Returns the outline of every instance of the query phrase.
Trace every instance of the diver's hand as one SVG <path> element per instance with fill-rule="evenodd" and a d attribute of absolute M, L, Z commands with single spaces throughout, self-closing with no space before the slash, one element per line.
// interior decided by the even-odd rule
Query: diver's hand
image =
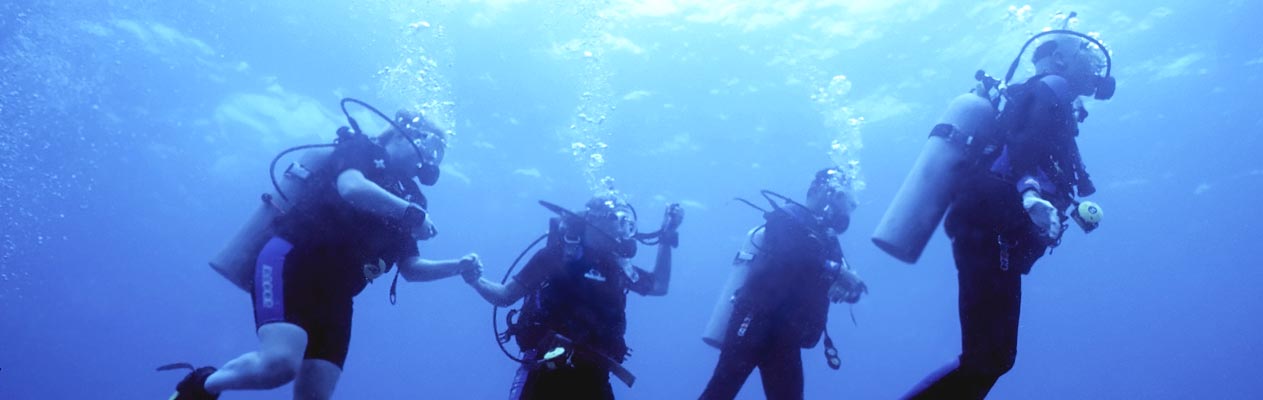
<path fill-rule="evenodd" d="M 460 272 L 464 281 L 471 284 L 480 279 L 483 271 L 483 267 L 479 256 L 475 253 L 471 253 L 458 260 Z"/>
<path fill-rule="evenodd" d="M 1023 195 L 1023 206 L 1026 210 L 1031 220 L 1049 240 L 1055 240 L 1060 235 L 1061 225 L 1055 208 L 1050 202 L 1039 197 L 1035 190 L 1027 190 Z"/>
<path fill-rule="evenodd" d="M 661 234 L 660 243 L 671 246 L 673 248 L 678 247 L 679 241 L 679 236 L 677 231 L 683 220 L 684 216 L 684 209 L 677 203 L 671 203 L 667 208 L 665 212 L 661 229 Z"/>
<path fill-rule="evenodd" d="M 859 277 L 856 273 L 847 269 L 840 269 L 836 279 L 830 288 L 828 294 L 829 299 L 834 303 L 839 303 L 843 302 L 850 303 L 856 303 L 862 295 L 867 293 L 867 286 Z"/>
<path fill-rule="evenodd" d="M 679 203 L 673 203 L 667 206 L 663 220 L 662 230 L 667 231 L 676 231 L 683 221 L 684 217 L 684 210 Z"/>

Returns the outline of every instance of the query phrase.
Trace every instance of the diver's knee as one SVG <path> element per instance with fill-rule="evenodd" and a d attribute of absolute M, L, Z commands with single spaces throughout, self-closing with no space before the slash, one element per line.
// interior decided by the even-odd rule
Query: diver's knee
<path fill-rule="evenodd" d="M 989 376 L 998 378 L 1011 370 L 1015 364 L 1016 356 L 1016 352 L 1003 352 L 1005 353 L 983 355 L 979 356 L 962 356 L 960 362 L 960 369 L 964 372 L 974 375 Z"/>
<path fill-rule="evenodd" d="M 1012 369 L 1015 364 L 1015 356 L 1010 356 L 994 361 L 987 372 L 997 377 L 1004 375 Z"/>
<path fill-rule="evenodd" d="M 298 376 L 302 362 L 301 358 L 296 358 L 279 355 L 261 355 L 260 360 L 260 373 L 259 377 L 261 385 L 271 388 L 280 387 L 293 381 Z"/>

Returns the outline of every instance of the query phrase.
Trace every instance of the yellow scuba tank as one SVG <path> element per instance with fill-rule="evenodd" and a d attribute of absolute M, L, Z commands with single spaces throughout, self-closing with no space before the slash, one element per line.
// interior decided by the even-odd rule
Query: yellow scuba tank
<path fill-rule="evenodd" d="M 725 340 L 728 326 L 731 319 L 736 298 L 736 292 L 745 285 L 750 273 L 752 260 L 758 253 L 763 240 L 763 228 L 752 229 L 748 236 L 749 240 L 745 242 L 735 258 L 732 271 L 715 305 L 704 332 L 702 339 L 705 343 L 716 348 L 721 348 Z"/>
<path fill-rule="evenodd" d="M 266 242 L 275 235 L 273 221 L 291 209 L 297 201 L 307 195 L 306 181 L 317 171 L 323 168 L 333 150 L 331 145 L 303 152 L 299 159 L 288 167 L 274 189 L 262 195 L 262 201 L 245 223 L 218 254 L 209 260 L 209 265 L 235 285 L 248 292 L 252 291 L 256 259 Z"/>
<path fill-rule="evenodd" d="M 898 259 L 910 264 L 917 261 L 933 233 L 940 223 L 952 199 L 952 194 L 959 172 L 968 166 L 967 148 L 975 137 L 995 129 L 997 110 L 987 98 L 975 93 L 966 93 L 955 98 L 931 133 L 912 169 L 908 174 L 873 234 L 872 240 L 879 248 Z"/>

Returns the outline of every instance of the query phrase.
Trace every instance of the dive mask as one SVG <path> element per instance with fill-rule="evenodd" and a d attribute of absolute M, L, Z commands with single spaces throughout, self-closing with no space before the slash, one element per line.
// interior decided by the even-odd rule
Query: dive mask
<path fill-rule="evenodd" d="M 622 241 L 633 239 L 637 232 L 635 213 L 625 206 L 607 211 L 601 210 L 589 210 L 588 216 L 591 222 L 609 233 L 612 237 Z"/>
<path fill-rule="evenodd" d="M 1116 85 L 1115 79 L 1110 74 L 1110 64 L 1107 60 L 1109 55 L 1100 42 L 1095 40 L 1091 41 L 1082 41 L 1076 51 L 1075 58 L 1088 58 L 1087 62 L 1092 64 L 1092 77 L 1090 83 L 1092 91 L 1091 95 L 1098 100 L 1106 100 L 1111 99 L 1115 91 Z"/>
<path fill-rule="evenodd" d="M 444 133 L 418 114 L 405 111 L 399 111 L 396 116 L 397 121 L 403 123 L 406 132 L 402 132 L 416 152 L 419 159 L 417 166 L 416 176 L 421 184 L 431 186 L 436 183 L 440 175 L 439 166 L 444 158 L 447 145 Z"/>
<path fill-rule="evenodd" d="M 813 184 L 824 186 L 824 208 L 819 212 L 819 217 L 824 225 L 837 233 L 845 232 L 849 226 L 851 213 L 856 207 L 854 200 L 849 196 L 846 190 L 846 184 L 849 180 L 844 172 L 835 168 L 829 168 L 818 173 Z"/>
<path fill-rule="evenodd" d="M 1116 80 L 1111 76 L 1107 75 L 1105 76 L 1097 76 L 1094 83 L 1095 89 L 1094 98 L 1098 100 L 1109 100 L 1114 95 L 1116 87 Z"/>
<path fill-rule="evenodd" d="M 822 221 L 824 225 L 839 234 L 844 232 L 848 229 L 850 221 L 850 215 L 855 207 L 853 201 L 842 191 L 830 192 L 828 202 L 822 212 Z"/>
<path fill-rule="evenodd" d="M 418 152 L 421 159 L 417 166 L 417 177 L 420 183 L 427 186 L 433 186 L 437 181 L 440 175 L 440 170 L 439 165 L 442 161 L 445 154 L 446 142 L 440 135 L 429 133 L 425 137 L 412 140 L 413 146 Z"/>
<path fill-rule="evenodd" d="M 421 185 L 432 186 L 437 182 L 441 172 L 438 166 L 434 164 L 419 163 L 417 167 L 416 177 Z"/>
<path fill-rule="evenodd" d="M 588 224 L 599 230 L 615 242 L 615 251 L 620 257 L 629 258 L 634 256 L 637 251 L 637 243 L 635 239 L 637 232 L 637 214 L 630 204 L 616 195 L 606 195 L 594 198 L 586 204 L 586 217 Z"/>

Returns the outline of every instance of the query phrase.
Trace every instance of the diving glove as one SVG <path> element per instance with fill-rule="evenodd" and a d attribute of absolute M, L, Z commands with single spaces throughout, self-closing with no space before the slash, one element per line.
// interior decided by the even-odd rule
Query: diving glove
<path fill-rule="evenodd" d="M 1027 212 L 1031 220 L 1049 240 L 1056 240 L 1060 235 L 1060 231 L 1062 227 L 1055 208 L 1050 202 L 1039 197 L 1035 190 L 1028 190 L 1023 193 L 1022 206 Z"/>

